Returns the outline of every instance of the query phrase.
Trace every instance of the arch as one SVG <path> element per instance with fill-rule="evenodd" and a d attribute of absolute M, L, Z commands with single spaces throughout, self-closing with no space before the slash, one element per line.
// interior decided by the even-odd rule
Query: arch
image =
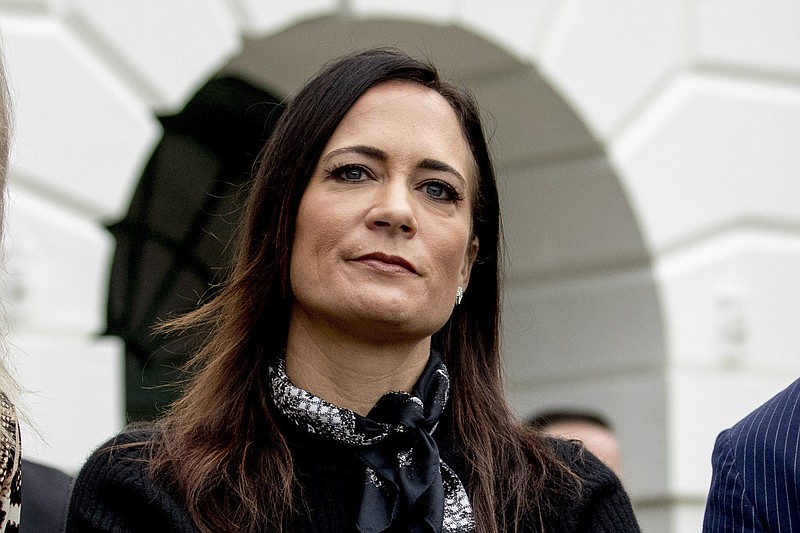
<path fill-rule="evenodd" d="M 500 181 L 508 254 L 508 297 L 515 320 L 507 320 L 511 364 L 530 362 L 523 345 L 534 342 L 534 335 L 546 335 L 545 344 L 559 344 L 572 355 L 554 363 L 551 372 L 544 372 L 539 379 L 569 375 L 594 344 L 593 354 L 600 360 L 594 368 L 608 373 L 624 367 L 651 368 L 663 358 L 663 327 L 647 247 L 633 209 L 604 150 L 574 110 L 535 66 L 462 27 L 382 18 L 322 17 L 299 22 L 275 34 L 245 39 L 242 52 L 222 70 L 288 97 L 325 62 L 351 49 L 390 45 L 431 59 L 447 77 L 467 86 L 479 99 L 488 127 Z M 583 335 L 532 331 L 522 315 L 540 316 L 539 320 L 567 327 L 559 313 L 580 313 Z M 629 312 L 607 313 L 603 306 L 622 305 L 622 297 L 638 316 L 636 332 L 622 325 L 633 318 Z M 515 298 L 530 292 L 561 301 L 560 311 L 544 309 L 528 297 Z M 620 333 L 619 337 L 602 333 L 609 328 Z"/>
<path fill-rule="evenodd" d="M 658 499 L 668 485 L 666 424 L 652 422 L 665 419 L 668 407 L 663 367 L 666 357 L 666 330 L 648 246 L 625 189 L 602 144 L 539 66 L 463 27 L 394 19 L 343 16 L 310 18 L 272 34 L 245 38 L 241 53 L 223 68 L 224 73 L 240 76 L 253 84 L 289 97 L 325 62 L 348 50 L 389 45 L 432 60 L 447 77 L 472 89 L 482 107 L 495 159 L 504 213 L 508 257 L 504 323 L 504 346 L 510 400 L 522 415 L 564 404 L 568 398 L 569 406 L 604 411 L 618 429 L 630 469 L 625 482 L 644 508 L 648 498 Z M 630 397 L 643 398 L 636 404 Z"/>
<path fill-rule="evenodd" d="M 590 405 L 607 411 L 620 433 L 631 469 L 625 476 L 641 517 L 650 513 L 649 529 L 661 531 L 691 513 L 698 529 L 710 473 L 708 458 L 717 431 L 783 386 L 786 375 L 796 371 L 798 269 L 797 174 L 798 66 L 794 36 L 800 10 L 793 6 L 719 8 L 672 3 L 514 2 L 373 2 L 310 0 L 280 6 L 252 0 L 136 4 L 123 11 L 99 0 L 58 5 L 36 0 L 1 6 L 4 45 L 17 109 L 7 236 L 17 250 L 8 257 L 13 289 L 8 302 L 26 384 L 38 392 L 51 446 L 40 445 L 40 457 L 71 470 L 121 423 L 117 338 L 101 338 L 111 237 L 100 225 L 120 216 L 160 130 L 152 112 L 175 112 L 218 67 L 236 55 L 228 70 L 260 48 L 262 56 L 250 64 L 282 96 L 289 95 L 321 62 L 347 47 L 390 43 L 433 58 L 452 77 L 461 77 L 478 95 L 491 119 L 503 195 L 510 260 L 505 325 L 511 398 L 523 415 L 548 408 L 567 397 L 574 408 Z M 94 422 L 76 434 L 72 419 L 90 419 Z M 367 18 L 402 15 L 419 22 Z M 35 434 L 25 448 L 35 455 Z"/>
<path fill-rule="evenodd" d="M 126 216 L 107 227 L 117 241 L 109 283 L 106 334 L 120 337 L 125 343 L 126 411 L 129 420 L 151 419 L 177 397 L 182 368 L 189 348 L 182 340 L 170 339 L 156 333 L 153 328 L 159 321 L 184 313 L 209 297 L 222 277 L 230 260 L 232 239 L 243 199 L 242 191 L 249 179 L 257 157 L 283 109 L 275 97 L 236 78 L 216 76 L 203 86 L 178 114 L 160 116 L 163 135 L 144 170 Z"/>
<path fill-rule="evenodd" d="M 521 412 L 556 404 L 559 398 L 584 394 L 588 401 L 606 403 L 616 425 L 626 426 L 620 418 L 641 416 L 628 410 L 625 401 L 609 387 L 599 401 L 596 394 L 623 373 L 655 370 L 664 359 L 664 327 L 647 249 L 638 222 L 603 146 L 594 138 L 575 111 L 532 64 L 519 59 L 498 46 L 463 28 L 400 20 L 334 17 L 321 17 L 299 22 L 275 34 L 245 38 L 241 53 L 220 70 L 220 75 L 236 77 L 274 94 L 290 97 L 322 64 L 347 50 L 390 45 L 431 59 L 447 77 L 465 85 L 476 94 L 486 118 L 498 172 L 504 210 L 508 255 L 506 341 L 511 398 Z M 591 376 L 594 400 L 584 391 Z"/>
<path fill-rule="evenodd" d="M 645 441 L 630 439 L 661 459 L 667 439 L 635 421 L 642 417 L 659 420 L 661 395 L 647 412 L 633 413 L 624 397 L 632 387 L 650 390 L 648 380 L 659 380 L 658 364 L 664 357 L 664 326 L 641 226 L 603 146 L 536 63 L 474 33 L 463 23 L 441 24 L 382 18 L 359 18 L 343 12 L 338 16 L 321 16 L 291 23 L 274 34 L 244 36 L 224 54 L 239 53 L 217 74 L 236 76 L 282 97 L 289 97 L 322 63 L 348 49 L 389 44 L 432 59 L 447 77 L 462 83 L 474 91 L 484 110 L 496 159 L 506 220 L 509 261 L 505 328 L 511 398 L 520 411 L 546 407 L 566 396 L 585 403 L 603 404 L 622 434 L 646 434 Z M 145 124 L 136 137 L 143 146 L 157 128 L 146 110 L 165 104 L 146 97 L 131 79 L 153 77 L 153 72 L 109 42 L 114 32 L 88 34 L 73 21 L 55 25 L 47 43 L 55 50 L 64 39 L 71 43 L 87 76 L 73 79 L 77 95 L 83 85 L 104 86 L 99 80 L 113 80 L 109 93 L 121 100 L 119 108 L 134 108 L 136 120 Z M 38 167 L 31 168 L 28 188 L 77 211 L 91 223 L 119 213 L 101 202 L 88 179 L 55 179 L 62 174 L 45 169 L 52 181 L 37 182 Z M 101 183 L 123 199 L 130 188 L 129 175 L 139 173 L 141 147 L 113 165 L 116 174 Z M 219 63 L 219 50 L 185 48 L 197 56 L 188 59 L 206 78 Z M 198 78 L 176 78 L 169 94 L 180 94 Z M 643 370 L 648 379 L 625 380 L 626 375 Z M 665 485 L 648 471 L 647 486 Z M 114 122 L 113 131 L 129 132 L 124 122 Z M 79 333 L 96 333 L 94 322 Z M 610 387 L 617 379 L 630 388 Z M 637 490 L 637 479 L 630 480 L 632 490 Z M 31 58 L 29 65 L 42 64 Z"/>

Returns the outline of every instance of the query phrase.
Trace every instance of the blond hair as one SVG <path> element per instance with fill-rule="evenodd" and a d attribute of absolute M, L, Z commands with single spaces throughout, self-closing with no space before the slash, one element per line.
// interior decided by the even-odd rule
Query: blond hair
<path fill-rule="evenodd" d="M 2 36 L 0 36 L 0 245 L 5 237 L 5 220 L 6 186 L 8 170 L 12 123 L 12 114 L 5 65 L 2 52 Z M 0 301 L 0 394 L 4 395 L 10 402 L 14 402 L 18 394 L 19 389 L 6 363 L 8 356 L 8 351 L 6 339 L 7 335 L 7 323 L 4 310 L 5 302 Z M 2 251 L 2 246 L 0 246 L 0 260 L 4 259 Z M 4 431 L 4 426 L 0 423 L 0 431 Z M 5 271 L 3 267 L 0 271 Z"/>

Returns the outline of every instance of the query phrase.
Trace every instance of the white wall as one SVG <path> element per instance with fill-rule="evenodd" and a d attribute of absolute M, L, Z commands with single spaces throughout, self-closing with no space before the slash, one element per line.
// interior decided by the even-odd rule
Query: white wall
<path fill-rule="evenodd" d="M 208 76 L 242 51 L 273 85 L 288 92 L 317 67 L 343 28 L 345 40 L 358 41 L 357 28 L 376 30 L 372 39 L 397 39 L 413 20 L 417 47 L 440 53 L 458 76 L 471 81 L 482 101 L 515 126 L 503 132 L 500 120 L 496 139 L 512 257 L 506 319 L 510 397 L 522 415 L 563 402 L 603 407 L 620 430 L 626 462 L 626 480 L 647 531 L 698 531 L 710 475 L 709 461 L 714 435 L 800 374 L 796 323 L 800 320 L 800 154 L 800 4 L 791 1 L 719 0 L 596 3 L 588 0 L 511 1 L 305 1 L 280 4 L 258 0 L 203 1 L 9 0 L 0 4 L 0 19 L 17 116 L 11 180 L 9 294 L 17 364 L 30 393 L 26 404 L 48 445 L 31 446 L 41 460 L 74 470 L 92 447 L 122 425 L 121 346 L 101 338 L 111 244 L 101 225 L 124 213 L 142 166 L 160 132 L 152 112 L 177 109 Z M 373 24 L 374 16 L 404 19 Z"/>

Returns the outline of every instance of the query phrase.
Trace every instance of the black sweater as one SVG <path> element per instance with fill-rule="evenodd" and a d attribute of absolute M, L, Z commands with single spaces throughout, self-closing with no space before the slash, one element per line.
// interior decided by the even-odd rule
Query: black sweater
<path fill-rule="evenodd" d="M 146 441 L 150 436 L 145 430 L 124 432 L 92 455 L 82 469 L 73 488 L 66 529 L 67 533 L 85 532 L 144 533 L 163 532 L 196 533 L 197 529 L 176 499 L 148 476 L 144 446 L 119 447 L 124 444 Z M 290 431 L 286 435 L 293 456 L 296 476 L 303 495 L 293 531 L 307 533 L 353 532 L 364 483 L 364 466 L 354 455 L 335 443 Z M 584 480 L 580 497 L 551 497 L 551 508 L 545 515 L 546 531 L 554 533 L 581 532 L 634 532 L 639 531 L 629 500 L 617 477 L 603 464 L 578 444 L 552 439 L 552 443 L 557 453 Z M 435 435 L 442 459 L 468 484 L 468 469 L 446 433 L 440 430 Z M 538 532 L 538 516 L 525 525 L 523 531 Z"/>

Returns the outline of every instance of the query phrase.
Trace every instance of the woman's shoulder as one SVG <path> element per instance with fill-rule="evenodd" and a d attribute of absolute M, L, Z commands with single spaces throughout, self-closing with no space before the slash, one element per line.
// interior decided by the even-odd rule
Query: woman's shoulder
<path fill-rule="evenodd" d="M 147 490 L 152 485 L 148 472 L 149 459 L 152 452 L 153 429 L 145 426 L 136 426 L 127 428 L 98 447 L 88 458 L 78 473 L 73 488 L 73 500 L 86 494 L 93 494 L 102 489 L 109 488 L 116 490 L 123 488 L 130 491 Z"/>
<path fill-rule="evenodd" d="M 138 470 L 147 463 L 152 451 L 152 446 L 154 442 L 155 430 L 152 426 L 137 425 L 128 427 L 96 448 L 82 467 L 82 471 L 93 465 L 102 465 L 105 472 L 107 468 L 114 470 L 118 468 Z"/>
<path fill-rule="evenodd" d="M 157 431 L 149 426 L 134 426 L 125 430 L 96 449 L 80 470 L 73 486 L 67 521 L 67 532 L 118 531 L 134 532 L 143 531 L 196 531 L 182 508 L 160 482 L 151 477 L 149 467 Z"/>
<path fill-rule="evenodd" d="M 547 436 L 546 440 L 557 458 L 571 470 L 581 481 L 583 486 L 592 487 L 598 487 L 606 485 L 615 485 L 621 482 L 613 471 L 593 454 L 579 441 Z"/>
<path fill-rule="evenodd" d="M 551 511 L 560 519 L 568 517 L 570 522 L 574 520 L 575 530 L 580 531 L 638 532 L 639 529 L 630 500 L 618 476 L 606 465 L 590 452 L 578 441 L 547 437 L 546 440 L 556 456 L 577 479 L 577 493 L 556 495 L 551 500 Z"/>

